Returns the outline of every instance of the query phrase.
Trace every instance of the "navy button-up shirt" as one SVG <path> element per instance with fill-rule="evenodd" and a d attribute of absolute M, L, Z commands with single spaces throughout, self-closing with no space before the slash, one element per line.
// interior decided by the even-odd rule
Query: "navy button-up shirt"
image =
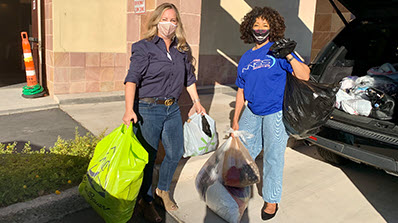
<path fill-rule="evenodd" d="M 136 94 L 138 98 L 154 97 L 167 98 L 173 97 L 178 99 L 182 91 L 183 86 L 189 86 L 196 82 L 196 78 L 192 70 L 192 65 L 188 58 L 188 53 L 178 51 L 176 47 L 177 45 L 176 38 L 172 42 L 169 49 L 169 56 L 168 54 L 165 43 L 162 38 L 156 36 L 151 40 L 141 40 L 132 45 L 132 51 L 130 67 L 124 83 L 129 82 L 137 83 L 137 90 Z"/>

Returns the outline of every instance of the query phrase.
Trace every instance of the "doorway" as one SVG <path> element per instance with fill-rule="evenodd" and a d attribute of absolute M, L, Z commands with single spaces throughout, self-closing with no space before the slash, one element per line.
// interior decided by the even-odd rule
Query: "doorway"
<path fill-rule="evenodd" d="M 32 32 L 32 24 L 31 0 L 0 0 L 0 51 L 0 87 L 26 82 L 26 78 L 24 69 L 24 65 L 20 33 L 25 30 L 30 36 Z"/>

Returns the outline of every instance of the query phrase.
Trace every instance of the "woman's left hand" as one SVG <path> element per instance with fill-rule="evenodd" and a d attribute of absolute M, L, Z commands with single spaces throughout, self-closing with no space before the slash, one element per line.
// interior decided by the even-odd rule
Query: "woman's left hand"
<path fill-rule="evenodd" d="M 202 106 L 200 102 L 199 101 L 195 103 L 194 102 L 193 106 L 196 112 L 196 113 L 201 114 L 206 114 L 206 109 Z"/>

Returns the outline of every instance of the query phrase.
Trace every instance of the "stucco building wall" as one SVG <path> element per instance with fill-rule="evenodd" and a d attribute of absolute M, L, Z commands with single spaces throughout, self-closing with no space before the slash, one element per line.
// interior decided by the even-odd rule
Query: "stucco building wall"
<path fill-rule="evenodd" d="M 279 11 L 284 18 L 287 28 L 284 36 L 298 41 L 297 52 L 309 63 L 319 51 L 334 35 L 343 25 L 340 19 L 328 0 L 154 0 L 145 0 L 146 13 L 140 14 L 134 13 L 134 0 L 89 0 L 85 1 L 71 0 L 67 1 L 59 0 L 45 0 L 45 57 L 47 85 L 50 95 L 95 92 L 124 91 L 124 86 L 123 82 L 128 70 L 131 46 L 135 42 L 141 39 L 146 29 L 146 22 L 156 6 L 165 2 L 170 2 L 176 5 L 180 12 L 189 44 L 193 51 L 193 55 L 196 59 L 196 68 L 199 85 L 234 84 L 236 77 L 236 66 L 244 52 L 253 47 L 240 41 L 239 25 L 244 15 L 254 7 L 267 5 Z M 337 3 L 348 21 L 352 15 L 343 7 Z"/>
<path fill-rule="evenodd" d="M 122 91 L 124 87 L 123 81 L 127 73 L 131 51 L 131 45 L 142 38 L 142 34 L 146 31 L 145 24 L 151 13 L 157 6 L 165 2 L 175 3 L 180 12 L 187 36 L 188 41 L 192 48 L 194 57 L 198 58 L 199 52 L 201 4 L 201 0 L 145 0 L 146 13 L 140 14 L 134 13 L 134 0 L 117 0 L 113 1 L 99 0 L 80 1 L 76 0 L 67 1 L 57 0 L 45 0 L 45 58 L 47 78 L 47 85 L 50 95 L 95 92 Z"/>

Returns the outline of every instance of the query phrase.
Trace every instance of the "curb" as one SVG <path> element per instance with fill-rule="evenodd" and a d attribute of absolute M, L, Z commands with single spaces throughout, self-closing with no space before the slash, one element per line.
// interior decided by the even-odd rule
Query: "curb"
<path fill-rule="evenodd" d="M 124 91 L 117 91 L 115 92 L 102 92 L 86 93 L 74 94 L 54 95 L 53 100 L 48 100 L 40 105 L 21 106 L 12 108 L 0 109 L 0 115 L 7 115 L 27 112 L 45 110 L 49 109 L 58 108 L 62 105 L 84 104 L 91 103 L 99 103 L 121 101 L 125 101 L 124 95 Z M 221 94 L 230 93 L 235 94 L 237 89 L 237 85 L 231 84 L 233 85 L 216 85 L 198 86 L 197 89 L 199 95 L 203 95 L 216 94 L 223 93 Z"/>
<path fill-rule="evenodd" d="M 54 100 L 60 105 L 84 104 L 89 103 L 100 103 L 107 102 L 124 101 L 125 99 L 124 95 L 124 91 L 118 91 L 114 92 L 102 92 L 86 93 L 76 94 L 58 95 L 54 95 Z M 203 95 L 223 93 L 235 93 L 237 89 L 236 85 L 212 85 L 210 86 L 198 86 L 197 91 L 199 95 Z"/>
<path fill-rule="evenodd" d="M 79 194 L 77 186 L 64 191 L 59 195 L 53 194 L 42 196 L 29 201 L 15 204 L 0 209 L 0 222 L 39 222 L 41 223 L 60 219 L 67 215 L 89 208 L 91 207 Z M 54 108 L 58 108 L 62 105 L 111 102 L 116 101 L 124 101 L 124 91 L 114 92 L 91 93 L 64 95 L 54 95 L 55 103 L 39 106 L 15 110 L 2 111 L 11 114 L 32 111 L 44 110 Z M 198 95 L 220 94 L 231 93 L 235 94 L 237 87 L 234 85 L 217 85 L 213 86 L 198 86 Z M 166 222 L 183 222 L 175 215 L 166 212 Z M 180 177 L 180 181 L 189 180 Z M 182 164 L 180 168 L 184 167 L 185 163 Z M 192 178 L 191 174 L 188 178 Z M 0 115 L 3 113 L 0 110 Z"/>
<path fill-rule="evenodd" d="M 202 86 L 198 86 L 197 89 L 199 95 L 213 94 L 224 93 L 236 93 L 236 92 L 238 88 L 235 84 L 230 84 L 232 85 L 214 85 Z"/>
<path fill-rule="evenodd" d="M 113 102 L 116 101 L 124 101 L 124 91 L 118 91 L 114 92 L 98 92 L 90 93 L 72 94 L 58 95 L 54 95 L 54 100 L 60 105 L 82 104 L 93 103 Z"/>
<path fill-rule="evenodd" d="M 84 209 L 90 207 L 83 197 L 79 196 L 78 186 L 63 191 L 60 195 L 52 194 L 42 196 L 26 202 L 17 203 L 4 208 L 0 208 L 0 222 L 17 223 L 27 222 L 32 223 L 41 223 L 62 218 L 64 216 Z"/>
<path fill-rule="evenodd" d="M 21 113 L 30 112 L 45 110 L 57 108 L 59 108 L 59 104 L 55 103 L 51 104 L 37 106 L 34 106 L 26 108 L 12 109 L 11 109 L 0 111 L 0 115 L 9 115 Z"/>
<path fill-rule="evenodd" d="M 52 194 L 42 196 L 26 202 L 17 203 L 0 209 L 0 222 L 15 223 L 42 223 L 61 219 L 65 216 L 91 207 L 82 196 L 81 197 L 78 191 L 78 185 L 62 192 L 60 195 Z M 183 223 L 184 221 L 180 220 L 177 215 L 165 211 L 165 222 L 178 223 Z M 202 156 L 190 158 L 189 166 L 197 166 L 197 163 L 203 162 L 203 159 L 207 160 L 211 153 Z M 182 178 L 175 175 L 172 182 L 172 188 L 178 181 L 191 180 L 195 177 L 191 174 Z M 187 165 L 187 159 L 182 159 L 177 168 L 181 170 L 183 168 Z M 157 175 L 160 167 L 160 165 L 155 165 L 155 171 L 154 175 Z"/>

